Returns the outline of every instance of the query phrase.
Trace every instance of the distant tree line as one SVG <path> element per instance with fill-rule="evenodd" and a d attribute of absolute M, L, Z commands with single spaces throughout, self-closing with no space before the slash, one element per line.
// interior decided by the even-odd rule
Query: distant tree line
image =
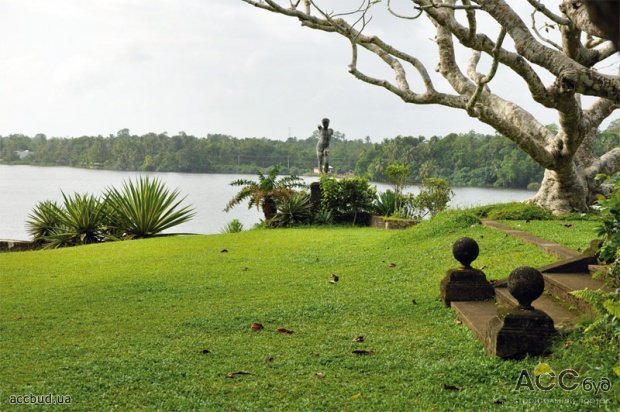
<path fill-rule="evenodd" d="M 315 149 L 318 137 L 316 132 L 306 139 L 291 137 L 284 141 L 261 138 L 240 138 L 219 134 L 210 134 L 202 138 L 180 132 L 173 136 L 163 133 L 158 134 L 132 135 L 128 129 L 122 129 L 115 136 L 85 136 L 73 138 L 49 138 L 42 134 L 30 137 L 19 134 L 0 136 L 0 162 L 6 164 L 25 164 L 43 166 L 64 166 L 118 170 L 200 173 L 251 173 L 280 164 L 282 174 L 311 174 L 317 163 Z M 509 140 L 500 135 L 486 135 L 473 132 L 458 134 L 452 133 L 443 137 L 399 136 L 372 144 L 369 138 L 348 140 L 343 133 L 335 131 L 330 147 L 330 163 L 338 173 L 352 173 L 380 182 L 387 182 L 387 167 L 394 163 L 410 165 L 410 182 L 418 182 L 427 177 L 444 178 L 453 186 L 524 188 L 538 184 L 542 179 L 543 169 Z M 620 145 L 620 118 L 599 134 L 597 152 L 602 153 Z"/>

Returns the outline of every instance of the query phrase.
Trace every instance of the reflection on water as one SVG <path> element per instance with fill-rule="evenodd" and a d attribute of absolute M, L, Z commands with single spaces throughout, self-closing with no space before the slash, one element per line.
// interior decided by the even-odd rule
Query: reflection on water
<path fill-rule="evenodd" d="M 174 232 L 209 233 L 219 233 L 223 226 L 234 218 L 239 219 L 247 229 L 259 222 L 262 214 L 254 208 L 248 210 L 246 204 L 238 205 L 227 213 L 223 211 L 226 204 L 238 191 L 240 187 L 232 187 L 228 184 L 233 180 L 240 178 L 254 179 L 251 175 L 201 174 L 134 172 L 76 169 L 65 167 L 10 166 L 0 164 L 0 239 L 28 239 L 25 223 L 31 210 L 39 200 L 62 200 L 61 190 L 69 194 L 76 192 L 100 194 L 109 186 L 121 187 L 122 181 L 142 175 L 159 177 L 171 189 L 178 188 L 183 195 L 187 195 L 186 202 L 194 206 L 196 214 L 193 220 L 170 230 Z M 473 188 L 454 188 L 455 195 L 450 205 L 454 207 L 463 207 L 510 201 L 520 201 L 532 196 L 532 192 L 516 190 Z M 383 184 L 377 184 L 378 191 L 383 191 L 390 186 Z M 303 178 L 309 183 L 317 178 Z M 417 187 L 412 187 L 410 191 L 417 193 Z"/>

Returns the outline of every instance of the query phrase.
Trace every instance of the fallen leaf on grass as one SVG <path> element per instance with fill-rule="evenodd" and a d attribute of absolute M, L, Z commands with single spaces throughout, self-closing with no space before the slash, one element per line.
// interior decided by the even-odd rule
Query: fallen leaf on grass
<path fill-rule="evenodd" d="M 454 322 L 454 324 L 459 325 L 463 324 L 462 323 L 462 321 L 458 319 L 455 319 Z"/>
<path fill-rule="evenodd" d="M 264 327 L 262 324 L 258 323 L 252 323 L 251 326 L 250 326 L 253 331 L 259 331 L 265 328 Z"/>
<path fill-rule="evenodd" d="M 389 265 L 390 268 L 393 268 L 397 266 L 396 263 L 391 262 Z"/>
<path fill-rule="evenodd" d="M 236 372 L 231 372 L 227 374 L 227 378 L 233 378 L 238 376 L 247 375 L 253 375 L 254 373 L 247 371 L 234 371 Z"/>
<path fill-rule="evenodd" d="M 332 274 L 330 278 L 329 283 L 335 284 L 339 281 L 339 277 L 337 275 L 333 274 Z"/>
<path fill-rule="evenodd" d="M 322 379 L 326 377 L 326 375 L 324 373 L 320 372 L 316 372 L 315 375 L 317 377 L 320 379 Z"/>
<path fill-rule="evenodd" d="M 361 343 L 365 341 L 364 336 L 360 335 L 356 337 L 353 340 L 353 342 L 356 342 Z"/>
<path fill-rule="evenodd" d="M 287 334 L 289 335 L 293 333 L 293 331 L 285 328 L 279 328 L 278 327 L 277 332 L 283 334 Z"/>
<path fill-rule="evenodd" d="M 459 391 L 462 390 L 458 387 L 453 385 L 443 383 L 443 388 L 444 390 L 455 391 Z"/>
<path fill-rule="evenodd" d="M 369 356 L 375 354 L 373 353 L 375 352 L 366 350 L 360 349 L 356 350 L 353 350 L 352 353 L 361 356 Z"/>

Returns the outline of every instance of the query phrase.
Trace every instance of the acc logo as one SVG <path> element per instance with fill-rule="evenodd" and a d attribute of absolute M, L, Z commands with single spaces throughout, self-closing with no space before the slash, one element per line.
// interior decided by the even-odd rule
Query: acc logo
<path fill-rule="evenodd" d="M 564 369 L 558 374 L 546 363 L 540 363 L 534 370 L 534 377 L 526 370 L 521 371 L 514 390 L 519 390 L 526 388 L 531 391 L 535 390 L 550 391 L 559 386 L 562 390 L 571 391 L 578 389 L 580 387 L 585 391 L 597 394 L 600 392 L 608 392 L 611 388 L 611 381 L 607 378 L 602 378 L 597 381 L 592 378 L 585 378 L 580 381 L 578 372 L 573 369 Z"/>

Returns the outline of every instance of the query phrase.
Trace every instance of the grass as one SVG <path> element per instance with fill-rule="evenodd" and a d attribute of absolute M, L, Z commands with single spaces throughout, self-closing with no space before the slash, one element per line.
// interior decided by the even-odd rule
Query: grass
<path fill-rule="evenodd" d="M 507 410 L 545 409 L 551 401 L 555 410 L 588 410 L 600 398 L 613 410 L 611 401 L 584 391 L 514 391 L 521 370 L 533 371 L 540 359 L 508 362 L 489 357 L 468 329 L 455 323 L 455 314 L 442 306 L 437 288 L 447 269 L 456 265 L 450 253 L 452 241 L 465 234 L 479 241 L 482 254 L 473 266 L 485 265 L 488 278 L 504 278 L 517 264 L 542 265 L 554 260 L 539 249 L 447 213 L 406 231 L 386 231 L 367 228 L 321 228 L 262 230 L 207 236 L 174 237 L 85 246 L 58 250 L 0 254 L 0 410 L 8 409 L 11 394 L 70 394 L 73 408 L 81 410 L 142 409 L 183 410 L 483 410 L 502 407 Z M 611 377 L 616 353 L 605 347 L 587 351 L 576 343 L 546 359 L 555 369 L 578 368 L 581 377 Z M 254 333 L 249 327 L 254 321 L 263 324 L 266 329 Z M 230 378 L 226 375 L 237 370 L 251 373 Z M 289 336 L 276 332 L 277 327 L 293 330 Z M 370 351 L 370 355 L 354 355 L 356 348 Z M 339 275 L 339 283 L 329 283 L 332 273 Z M 365 338 L 363 343 L 352 342 L 360 334 Z"/>
<path fill-rule="evenodd" d="M 579 251 L 583 251 L 588 248 L 591 240 L 598 238 L 596 232 L 600 223 L 592 220 L 553 220 L 549 221 L 541 220 L 532 220 L 528 222 L 521 220 L 502 220 L 501 222 L 506 225 L 535 235 L 544 239 L 555 242 L 572 249 Z"/>

